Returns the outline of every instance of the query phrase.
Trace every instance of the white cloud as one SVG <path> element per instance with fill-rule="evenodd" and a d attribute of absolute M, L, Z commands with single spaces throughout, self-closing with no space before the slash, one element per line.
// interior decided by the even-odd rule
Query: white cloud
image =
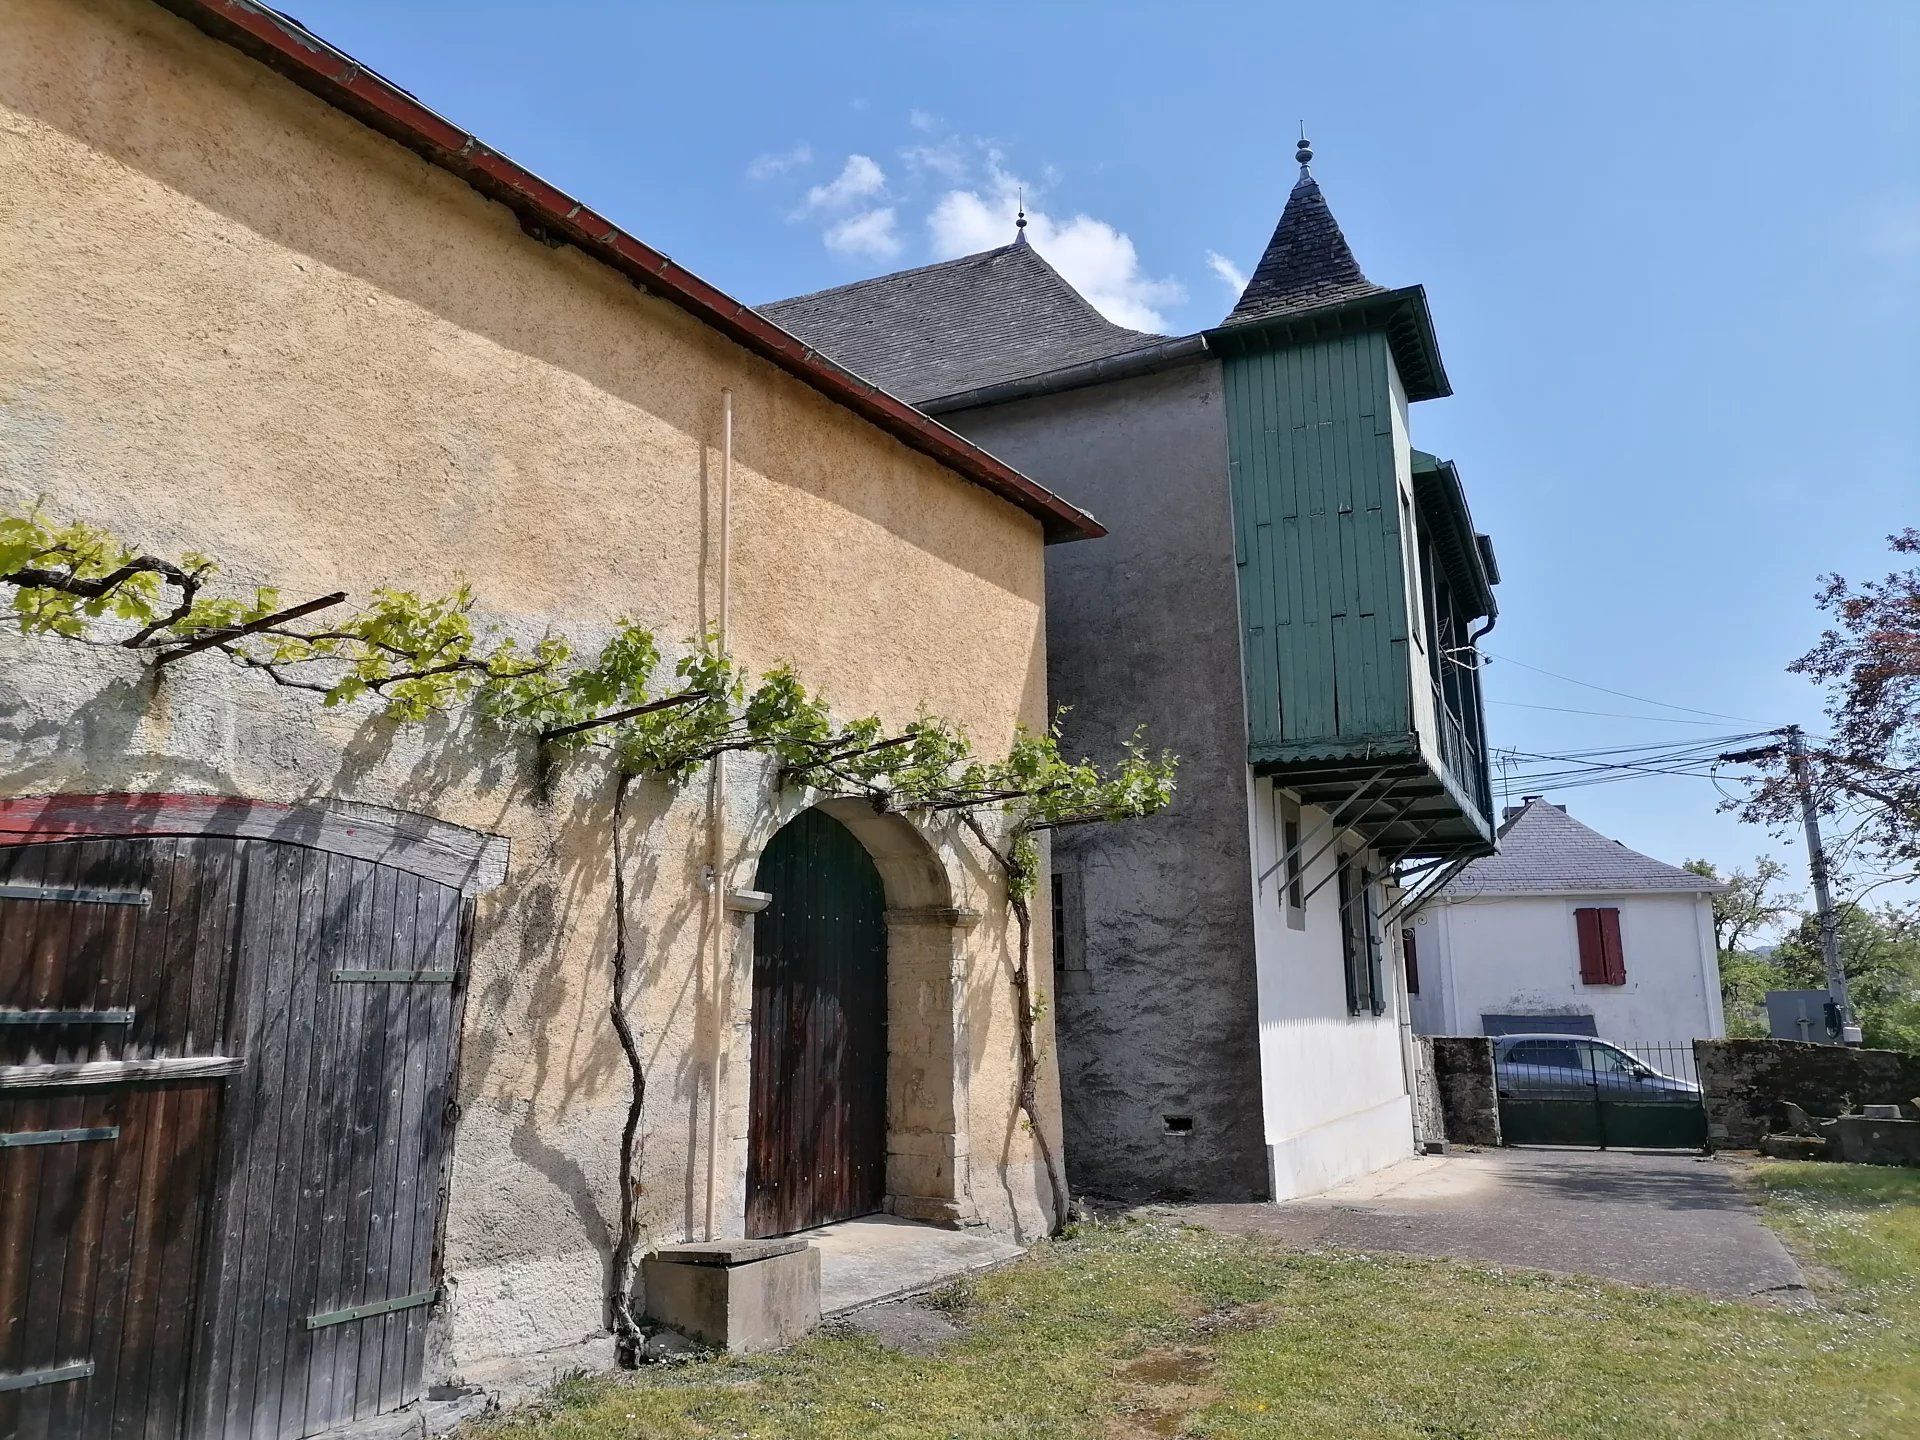
<path fill-rule="evenodd" d="M 950 136 L 930 144 L 909 146 L 899 152 L 909 169 L 916 174 L 930 172 L 951 183 L 961 183 L 971 170 L 971 159 L 960 142 Z"/>
<path fill-rule="evenodd" d="M 1237 297 L 1244 291 L 1249 279 L 1230 259 L 1216 251 L 1208 250 L 1206 254 L 1206 262 L 1215 275 L 1223 282 L 1231 293 Z"/>
<path fill-rule="evenodd" d="M 746 177 L 754 181 L 763 181 L 795 169 L 810 165 L 813 159 L 813 153 L 809 145 L 803 142 L 784 152 L 770 152 L 758 156 L 747 166 Z"/>
<path fill-rule="evenodd" d="M 908 112 L 908 122 L 913 129 L 921 131 L 932 131 L 938 124 L 937 118 L 925 110 L 914 108 Z"/>
<path fill-rule="evenodd" d="M 867 155 L 850 154 L 838 176 L 828 183 L 811 187 L 806 194 L 803 204 L 803 212 L 833 212 L 846 209 L 865 199 L 883 193 L 887 179 L 880 166 Z"/>
<path fill-rule="evenodd" d="M 1061 221 L 1031 206 L 1027 212 L 1029 241 L 1100 312 L 1115 323 L 1135 329 L 1163 331 L 1171 327 L 1160 307 L 1182 302 L 1186 291 L 1178 281 L 1146 275 L 1130 237 L 1106 222 L 1081 212 Z M 950 258 L 1004 245 L 1012 239 L 1021 185 L 1000 167 L 998 154 L 989 151 L 987 184 L 979 189 L 954 189 L 941 196 L 928 215 L 927 226 L 936 258 Z"/>
<path fill-rule="evenodd" d="M 886 259 L 898 255 L 902 247 L 896 225 L 896 211 L 891 207 L 882 207 L 858 213 L 831 226 L 824 232 L 823 239 L 828 249 L 840 254 Z"/>

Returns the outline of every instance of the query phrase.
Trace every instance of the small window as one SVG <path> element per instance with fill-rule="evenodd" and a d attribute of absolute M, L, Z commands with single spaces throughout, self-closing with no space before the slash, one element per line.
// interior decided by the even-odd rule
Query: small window
<path fill-rule="evenodd" d="M 1619 910 L 1614 907 L 1585 907 L 1574 910 L 1581 984 L 1618 986 L 1626 983 Z"/>
<path fill-rule="evenodd" d="M 1084 914 L 1081 902 L 1080 876 L 1077 870 L 1065 869 L 1053 872 L 1050 905 L 1053 965 L 1057 975 L 1066 975 L 1087 971 L 1084 926 Z"/>
<path fill-rule="evenodd" d="M 1408 995 L 1418 995 L 1420 991 L 1420 979 L 1415 932 L 1411 928 L 1401 930 L 1402 947 Z"/>
<path fill-rule="evenodd" d="M 1301 840 L 1302 830 L 1299 808 L 1294 802 L 1282 799 L 1281 837 L 1284 881 L 1283 902 L 1289 927 L 1300 931 L 1305 928 L 1306 919 L 1304 889 L 1304 858 Z"/>
<path fill-rule="evenodd" d="M 1410 633 L 1417 648 L 1425 650 L 1425 605 L 1420 582 L 1419 555 L 1419 539 L 1410 498 L 1404 490 L 1400 492 L 1401 520 L 1401 543 Z"/>
<path fill-rule="evenodd" d="M 1343 856 L 1339 858 L 1338 883 L 1348 1006 L 1350 1015 L 1372 1014 L 1378 1016 L 1385 1012 L 1385 998 L 1381 982 L 1381 943 L 1372 875 L 1352 857 Z"/>

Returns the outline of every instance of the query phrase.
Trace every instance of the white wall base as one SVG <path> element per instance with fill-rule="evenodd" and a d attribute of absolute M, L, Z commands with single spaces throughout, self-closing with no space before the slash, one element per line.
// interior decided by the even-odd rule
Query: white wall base
<path fill-rule="evenodd" d="M 1383 1103 L 1328 1121 L 1268 1146 L 1271 1194 L 1276 1201 L 1315 1194 L 1338 1184 L 1378 1170 L 1414 1154 L 1411 1099 L 1403 1093 Z"/>

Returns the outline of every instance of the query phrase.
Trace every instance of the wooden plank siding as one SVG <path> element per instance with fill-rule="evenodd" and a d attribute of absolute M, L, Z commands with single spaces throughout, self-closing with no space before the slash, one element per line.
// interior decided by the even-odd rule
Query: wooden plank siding
<path fill-rule="evenodd" d="M 9 843 L 0 854 L 0 1070 L 0 1212 L 0 1435 L 10 1440 L 212 1440 L 244 1436 L 286 1440 L 397 1407 L 420 1394 L 425 1358 L 426 1305 L 314 1325 L 315 1316 L 434 1293 L 450 1144 L 469 905 L 458 885 L 366 858 L 251 837 L 142 835 Z M 154 1071 L 160 1062 L 212 1071 L 183 1078 Z"/>
<path fill-rule="evenodd" d="M 0 1376 L 21 1377 L 76 1362 L 91 1369 L 71 1380 L 0 1392 L 0 1434 L 12 1437 L 172 1436 L 178 1433 L 188 1365 L 187 1343 L 222 1081 L 205 1079 L 73 1088 L 22 1086 L 0 1090 L 0 1133 L 77 1129 L 112 1131 L 108 1139 L 0 1150 Z M 189 842 L 98 840 L 0 851 L 0 879 L 11 891 L 0 903 L 0 1009 L 132 1010 L 133 1024 L 0 1026 L 0 1063 L 24 1067 L 118 1061 L 178 1052 L 190 1039 L 197 907 L 175 896 L 198 893 Z M 146 906 L 30 898 L 31 890 L 77 884 L 92 892 L 146 891 Z M 214 935 L 210 968 L 219 970 L 223 935 Z"/>
<path fill-rule="evenodd" d="M 1242 610 L 1251 750 L 1341 753 L 1372 741 L 1405 747 L 1410 743 L 1411 711 L 1408 616 L 1388 344 L 1385 334 L 1367 331 L 1274 349 L 1252 345 L 1227 349 L 1223 365 Z"/>
<path fill-rule="evenodd" d="M 301 1436 L 395 1408 L 420 1394 L 426 1306 L 331 1321 L 328 1316 L 433 1292 L 433 1235 L 450 1141 L 449 1098 L 464 956 L 457 943 L 461 897 L 454 887 L 359 858 L 277 846 L 284 853 L 256 862 L 249 872 L 249 909 L 270 914 L 247 929 L 239 962 L 245 993 L 256 1002 L 234 1044 L 264 1059 L 232 1097 L 252 1118 L 223 1130 L 214 1263 L 206 1270 L 214 1298 L 202 1328 L 196 1414 L 206 1440 Z M 345 978 L 367 974 L 454 974 L 457 981 Z"/>

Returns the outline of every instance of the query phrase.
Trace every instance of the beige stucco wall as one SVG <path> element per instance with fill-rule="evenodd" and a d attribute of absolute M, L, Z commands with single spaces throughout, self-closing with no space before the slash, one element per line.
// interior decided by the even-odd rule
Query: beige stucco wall
<path fill-rule="evenodd" d="M 50 514 L 98 522 L 163 554 L 196 548 L 218 556 L 235 581 L 276 583 L 289 596 L 392 584 L 434 592 L 468 580 L 486 618 L 531 639 L 550 627 L 587 640 L 628 614 L 675 642 L 711 622 L 721 390 L 736 396 L 733 649 L 754 667 L 788 659 L 846 715 L 871 709 L 903 722 L 923 704 L 964 724 L 986 752 L 1045 717 L 1041 538 L 1038 524 L 577 253 L 527 239 L 507 211 L 145 0 L 3 0 L 0 27 L 0 510 L 45 498 Z M 0 635 L 0 793 L 125 789 L 203 790 L 285 800 L 333 796 L 412 810 L 511 839 L 510 879 L 479 900 L 448 1241 L 451 1362 L 573 1338 L 598 1325 L 626 1074 L 604 1016 L 610 917 L 606 773 L 586 762 L 539 789 L 530 756 L 461 721 L 397 730 L 363 707 L 333 712 L 205 656 L 177 665 L 157 687 L 126 653 Z M 644 1033 L 651 1064 L 644 1206 L 657 1239 L 701 1233 L 705 1223 L 709 1110 L 721 1112 L 719 1232 L 738 1233 L 726 1099 L 743 1063 L 737 954 L 723 975 L 704 964 L 706 789 L 672 795 L 650 784 L 633 795 L 635 934 L 642 941 Z M 970 1194 L 988 1223 L 1030 1234 L 1044 1217 L 1031 1140 L 1014 1118 L 1008 915 L 979 860 L 950 829 L 927 832 L 957 904 L 985 912 L 964 943 Z M 751 885 L 756 848 L 801 798 L 775 796 L 758 761 L 740 756 L 731 771 L 731 885 Z M 728 1061 L 709 1107 L 715 1034 Z"/>

